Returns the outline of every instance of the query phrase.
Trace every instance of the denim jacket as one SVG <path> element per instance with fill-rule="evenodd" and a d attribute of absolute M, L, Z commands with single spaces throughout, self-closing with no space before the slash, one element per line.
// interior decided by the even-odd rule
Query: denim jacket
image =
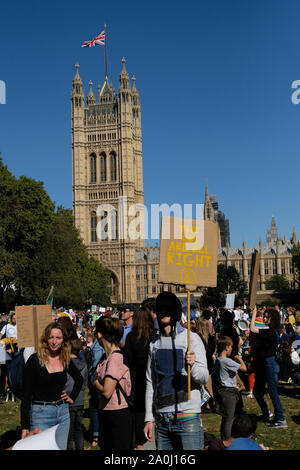
<path fill-rule="evenodd" d="M 196 360 L 194 364 L 191 368 L 191 398 L 188 402 L 187 395 L 187 386 L 188 378 L 185 363 L 185 354 L 187 350 L 187 330 L 178 323 L 171 336 L 165 336 L 160 333 L 150 344 L 146 376 L 146 408 L 145 421 L 154 421 L 154 415 L 164 413 L 201 413 L 201 393 L 200 386 L 208 382 L 209 375 L 207 365 L 205 348 L 203 343 L 199 336 L 191 331 L 190 336 L 190 350 L 196 354 Z"/>

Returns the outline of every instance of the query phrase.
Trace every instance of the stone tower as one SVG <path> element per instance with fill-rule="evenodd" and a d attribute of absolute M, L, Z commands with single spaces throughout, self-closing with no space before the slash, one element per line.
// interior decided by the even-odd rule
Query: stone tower
<path fill-rule="evenodd" d="M 271 224 L 267 231 L 266 239 L 266 243 L 269 247 L 270 246 L 276 245 L 278 238 L 279 238 L 276 224 L 274 216 L 272 216 Z"/>
<path fill-rule="evenodd" d="M 93 91 L 93 83 L 89 81 L 89 91 L 85 101 L 82 81 L 78 71 L 80 65 L 76 64 L 76 73 L 73 80 L 71 99 L 73 209 L 75 223 L 88 250 L 89 254 L 97 259 L 111 271 L 111 301 L 116 302 L 134 301 L 136 297 L 136 249 L 144 247 L 144 238 L 129 237 L 129 229 L 139 218 L 143 220 L 143 182 L 141 116 L 141 105 L 133 76 L 131 86 L 123 58 L 117 97 L 106 75 L 102 88 L 98 85 L 97 101 Z"/>
<path fill-rule="evenodd" d="M 219 210 L 218 205 L 218 200 L 216 195 L 210 195 L 208 190 L 208 186 L 206 182 L 204 206 L 203 214 L 204 212 L 204 220 L 215 221 L 213 222 L 218 222 L 219 232 L 218 238 L 219 240 L 219 247 L 225 247 L 230 246 L 229 220 L 225 218 L 225 215 Z"/>

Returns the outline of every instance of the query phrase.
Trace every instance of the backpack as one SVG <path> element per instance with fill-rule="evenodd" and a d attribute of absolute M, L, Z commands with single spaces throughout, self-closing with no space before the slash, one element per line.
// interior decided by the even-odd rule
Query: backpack
<path fill-rule="evenodd" d="M 26 348 L 21 348 L 20 350 L 12 355 L 12 359 L 8 362 L 7 375 L 8 387 L 12 392 L 18 399 L 22 400 L 23 394 L 23 372 L 25 364 L 24 355 L 24 349 Z"/>
<path fill-rule="evenodd" d="M 133 375 L 130 369 L 129 368 L 130 373 L 131 383 L 131 390 L 130 395 L 127 395 L 123 388 L 118 381 L 116 385 L 116 392 L 118 397 L 118 401 L 119 405 L 121 403 L 120 392 L 121 392 L 127 403 L 130 410 L 133 411 L 134 407 L 134 394 L 135 396 L 134 389 L 134 383 L 135 383 Z M 116 350 L 111 353 L 118 353 L 123 355 L 124 358 L 124 356 L 123 352 L 119 350 Z"/>
<path fill-rule="evenodd" d="M 89 347 L 87 347 L 84 351 L 85 360 L 87 365 L 88 373 L 89 377 L 90 376 L 93 374 L 94 366 L 93 368 L 94 358 L 94 354 L 91 348 Z"/>
<path fill-rule="evenodd" d="M 89 389 L 92 389 L 93 388 L 93 384 L 94 378 L 95 380 L 94 374 L 96 370 L 96 367 L 93 366 L 94 362 L 94 354 L 93 350 L 89 347 L 88 347 L 83 351 L 84 353 L 84 357 L 86 362 L 88 373 L 88 385 Z"/>

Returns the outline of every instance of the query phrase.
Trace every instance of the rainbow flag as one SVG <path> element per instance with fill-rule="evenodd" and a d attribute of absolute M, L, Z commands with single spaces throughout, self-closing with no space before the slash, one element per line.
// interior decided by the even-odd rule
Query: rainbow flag
<path fill-rule="evenodd" d="M 255 320 L 255 327 L 259 328 L 260 329 L 268 329 L 269 327 L 263 322 L 263 318 L 259 317 L 258 316 Z"/>

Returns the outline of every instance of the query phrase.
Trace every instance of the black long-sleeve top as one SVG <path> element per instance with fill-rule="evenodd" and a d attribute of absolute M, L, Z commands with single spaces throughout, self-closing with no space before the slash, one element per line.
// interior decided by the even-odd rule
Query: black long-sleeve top
<path fill-rule="evenodd" d="M 144 411 L 145 409 L 146 374 L 147 362 L 148 360 L 149 344 L 154 337 L 154 331 L 145 345 L 145 338 L 138 339 L 138 333 L 136 329 L 132 329 L 126 337 L 125 345 L 123 349 L 123 353 L 126 358 L 127 359 L 131 374 L 132 385 L 135 391 L 134 393 L 135 401 L 135 411 Z"/>
<path fill-rule="evenodd" d="M 30 429 L 30 407 L 32 401 L 57 401 L 61 399 L 61 395 L 67 381 L 67 372 L 70 374 L 74 381 L 74 386 L 69 396 L 74 402 L 77 397 L 83 385 L 83 377 L 72 361 L 70 361 L 68 369 L 66 368 L 61 372 L 49 373 L 45 367 L 41 366 L 36 353 L 31 355 L 25 365 L 23 375 L 23 398 L 21 404 L 21 429 Z"/>

